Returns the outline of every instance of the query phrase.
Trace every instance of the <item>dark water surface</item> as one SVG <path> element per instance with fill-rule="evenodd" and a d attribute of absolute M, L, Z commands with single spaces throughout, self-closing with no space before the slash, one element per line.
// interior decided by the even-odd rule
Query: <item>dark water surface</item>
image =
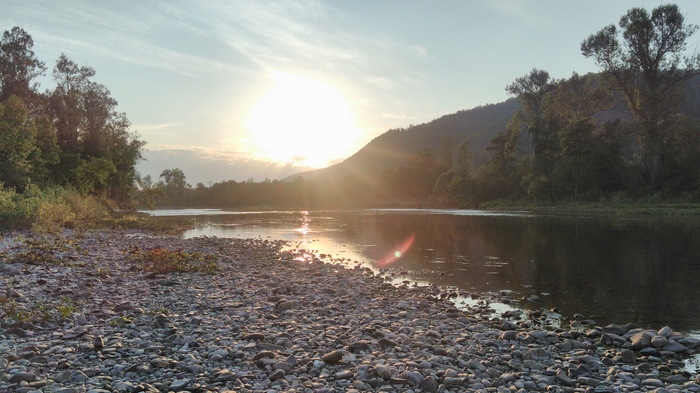
<path fill-rule="evenodd" d="M 558 308 L 565 319 L 572 319 L 577 312 L 601 325 L 632 322 L 655 329 L 668 325 L 677 330 L 696 333 L 700 330 L 700 217 L 671 216 L 615 217 L 559 216 L 455 210 L 381 210 L 237 213 L 208 215 L 217 212 L 189 210 L 181 214 L 200 214 L 207 226 L 186 232 L 183 236 L 256 237 L 296 241 L 303 248 L 331 255 L 335 260 L 343 259 L 349 264 L 359 262 L 367 266 L 385 267 L 399 272 L 400 279 L 453 286 L 468 292 L 512 290 L 521 298 L 538 295 L 540 302 L 523 302 L 517 305 L 526 308 Z"/>

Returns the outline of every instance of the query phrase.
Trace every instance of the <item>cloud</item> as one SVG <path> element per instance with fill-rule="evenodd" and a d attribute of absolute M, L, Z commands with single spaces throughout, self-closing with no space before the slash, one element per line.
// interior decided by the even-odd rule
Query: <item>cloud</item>
<path fill-rule="evenodd" d="M 538 3 L 534 2 L 514 0 L 501 0 L 484 3 L 507 18 L 527 25 L 530 27 L 541 27 L 548 24 L 548 20 L 543 16 L 547 13 L 538 12 Z"/>
<path fill-rule="evenodd" d="M 253 159 L 245 154 L 239 152 L 221 151 L 206 149 L 194 149 L 172 148 L 170 149 L 146 150 L 143 155 L 145 159 L 139 162 L 137 169 L 142 176 L 150 175 L 154 179 L 158 179 L 163 170 L 176 168 L 180 169 L 185 173 L 187 181 L 193 186 L 200 182 L 206 185 L 227 180 L 244 181 L 252 178 L 256 181 L 262 181 L 266 179 L 280 180 L 297 173 L 312 170 L 313 168 L 288 165 L 281 165 L 265 161 Z"/>
<path fill-rule="evenodd" d="M 179 124 L 177 123 L 164 123 L 162 124 L 132 124 L 132 128 L 138 131 L 157 131 L 165 129 L 179 126 Z"/>

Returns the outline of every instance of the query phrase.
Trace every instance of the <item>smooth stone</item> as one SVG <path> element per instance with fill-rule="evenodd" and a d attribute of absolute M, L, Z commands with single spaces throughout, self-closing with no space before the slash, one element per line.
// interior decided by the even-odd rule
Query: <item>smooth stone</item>
<path fill-rule="evenodd" d="M 54 390 L 53 389 L 53 393 L 79 393 L 79 391 L 77 388 L 73 387 L 63 387 L 65 388 L 61 388 Z"/>
<path fill-rule="evenodd" d="M 269 377 L 269 378 L 271 381 L 275 381 L 280 379 L 284 379 L 285 375 L 286 375 L 285 371 L 281 369 L 276 369 Z"/>
<path fill-rule="evenodd" d="M 335 374 L 335 376 L 334 374 L 335 379 L 340 380 L 350 379 L 354 376 L 354 372 L 350 370 L 346 370 Z"/>
<path fill-rule="evenodd" d="M 12 327 L 10 328 L 5 330 L 3 334 L 10 335 L 14 335 L 18 337 L 22 338 L 26 337 L 27 334 L 25 330 L 19 327 Z"/>
<path fill-rule="evenodd" d="M 650 343 L 652 347 L 657 348 L 661 348 L 668 344 L 669 342 L 668 338 L 667 338 L 663 336 L 657 335 L 653 337 L 652 336 Z"/>
<path fill-rule="evenodd" d="M 663 351 L 666 351 L 676 353 L 684 353 L 688 351 L 688 348 L 681 344 L 675 341 L 670 341 L 668 344 L 663 347 Z"/>
<path fill-rule="evenodd" d="M 630 340 L 631 342 L 631 350 L 640 350 L 647 347 L 651 346 L 651 340 L 649 336 L 645 332 L 641 332 L 633 335 Z"/>
<path fill-rule="evenodd" d="M 663 382 L 661 380 L 654 378 L 649 378 L 642 381 L 641 380 L 641 385 L 646 386 L 650 386 L 663 387 L 665 386 Z"/>
<path fill-rule="evenodd" d="M 620 355 L 622 362 L 626 363 L 631 364 L 636 362 L 636 357 L 634 353 L 630 350 L 625 349 L 620 352 Z"/>
<path fill-rule="evenodd" d="M 382 365 L 375 365 L 374 370 L 379 377 L 386 380 L 390 379 L 392 374 L 390 369 L 386 366 Z"/>
<path fill-rule="evenodd" d="M 32 382 L 36 381 L 37 377 L 34 373 L 26 372 L 18 372 L 13 374 L 12 374 L 9 380 L 10 383 L 16 384 L 22 382 Z"/>
<path fill-rule="evenodd" d="M 292 371 L 291 370 L 291 366 L 289 363 L 285 362 L 276 362 L 272 367 L 273 370 L 282 370 L 286 372 Z"/>
<path fill-rule="evenodd" d="M 586 385 L 596 387 L 600 385 L 601 381 L 598 380 L 594 378 L 586 377 L 581 376 L 577 378 L 577 383 L 581 385 Z"/>
<path fill-rule="evenodd" d="M 365 341 L 358 341 L 352 343 L 348 345 L 348 352 L 364 351 L 369 349 L 369 344 Z"/>
<path fill-rule="evenodd" d="M 673 333 L 673 331 L 669 326 L 665 326 L 659 330 L 657 334 L 660 336 L 667 338 L 668 338 L 672 337 Z"/>
<path fill-rule="evenodd" d="M 443 383 L 447 386 L 459 386 L 463 385 L 465 381 L 463 378 L 455 377 L 448 377 L 444 378 Z"/>
<path fill-rule="evenodd" d="M 551 355 L 541 348 L 531 348 L 522 355 L 523 359 L 527 360 L 531 359 L 536 361 L 540 361 L 549 360 L 551 357 Z"/>
<path fill-rule="evenodd" d="M 336 350 L 322 356 L 321 359 L 324 362 L 330 364 L 335 364 L 341 361 L 343 356 L 341 351 Z"/>
<path fill-rule="evenodd" d="M 506 331 L 501 334 L 501 339 L 504 340 L 508 341 L 513 340 L 517 340 L 518 336 L 517 332 L 516 331 L 508 330 L 510 331 Z"/>
<path fill-rule="evenodd" d="M 419 385 L 420 389 L 427 392 L 431 393 L 435 393 L 437 392 L 439 387 L 438 383 L 434 377 L 432 376 L 427 376 Z"/>
<path fill-rule="evenodd" d="M 179 379 L 174 381 L 170 384 L 168 388 L 173 391 L 180 391 L 185 389 L 185 388 L 189 383 L 189 379 Z"/>
<path fill-rule="evenodd" d="M 403 371 L 399 376 L 411 382 L 414 386 L 418 385 L 418 386 L 423 382 L 425 378 L 424 377 L 420 372 L 414 371 Z"/>

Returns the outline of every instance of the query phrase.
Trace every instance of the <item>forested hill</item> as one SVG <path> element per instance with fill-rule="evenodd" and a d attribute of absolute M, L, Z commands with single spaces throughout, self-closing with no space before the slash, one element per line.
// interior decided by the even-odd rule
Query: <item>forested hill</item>
<path fill-rule="evenodd" d="M 389 130 L 375 138 L 356 153 L 342 162 L 326 168 L 299 173 L 288 177 L 283 181 L 291 181 L 302 176 L 305 180 L 323 180 L 340 179 L 349 174 L 373 182 L 384 170 L 405 165 L 409 158 L 422 149 L 430 149 L 436 156 L 441 148 L 441 142 L 444 137 L 451 136 L 457 146 L 467 140 L 473 156 L 473 166 L 477 167 L 489 156 L 486 150 L 492 139 L 505 130 L 507 124 L 521 105 L 517 99 L 513 98 L 500 103 L 481 106 L 468 110 L 462 110 L 419 125 Z M 685 94 L 687 100 L 686 111 L 700 119 L 700 74 L 688 82 Z M 597 113 L 595 117 L 602 121 L 618 119 L 629 121 L 631 117 L 624 98 L 618 94 L 611 109 Z M 521 148 L 525 148 L 525 139 L 521 138 Z"/>
<path fill-rule="evenodd" d="M 441 142 L 444 137 L 451 136 L 458 146 L 464 141 L 468 141 L 477 166 L 485 159 L 487 146 L 497 134 L 505 129 L 507 123 L 520 106 L 516 99 L 510 99 L 505 102 L 477 107 L 469 110 L 463 110 L 447 115 L 426 123 L 401 129 L 392 129 L 375 138 L 356 153 L 342 162 L 326 168 L 297 174 L 283 180 L 288 181 L 301 177 L 307 180 L 340 179 L 349 173 L 374 180 L 386 169 L 405 165 L 408 159 L 422 149 L 430 149 L 436 154 L 441 150 Z"/>

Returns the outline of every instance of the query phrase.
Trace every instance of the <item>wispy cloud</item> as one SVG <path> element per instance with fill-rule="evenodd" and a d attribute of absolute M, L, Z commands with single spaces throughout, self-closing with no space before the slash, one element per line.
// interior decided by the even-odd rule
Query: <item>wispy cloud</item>
<path fill-rule="evenodd" d="M 537 11 L 541 4 L 537 2 L 514 0 L 500 0 L 483 3 L 485 4 L 507 18 L 527 25 L 531 27 L 541 27 L 542 25 L 547 23 L 547 19 L 543 16 L 545 14 Z"/>
<path fill-rule="evenodd" d="M 158 131 L 179 126 L 179 124 L 177 123 L 164 123 L 160 124 L 132 124 L 132 128 L 139 131 Z"/>
<path fill-rule="evenodd" d="M 150 67 L 185 76 L 195 76 L 202 73 L 223 72 L 249 73 L 258 70 L 284 69 L 289 72 L 304 70 L 329 73 L 349 70 L 361 74 L 382 73 L 384 78 L 405 68 L 403 61 L 410 57 L 427 55 L 426 48 L 411 42 L 401 42 L 389 37 L 346 30 L 338 27 L 344 16 L 326 3 L 313 0 L 281 0 L 240 2 L 218 1 L 183 3 L 140 3 L 72 1 L 66 2 L 41 1 L 28 3 L 20 2 L 8 4 L 9 12 L 19 22 L 41 20 L 41 24 L 33 25 L 30 32 L 38 44 L 68 52 L 72 51 L 111 58 L 125 62 Z M 395 62 L 394 57 L 403 59 Z"/>

